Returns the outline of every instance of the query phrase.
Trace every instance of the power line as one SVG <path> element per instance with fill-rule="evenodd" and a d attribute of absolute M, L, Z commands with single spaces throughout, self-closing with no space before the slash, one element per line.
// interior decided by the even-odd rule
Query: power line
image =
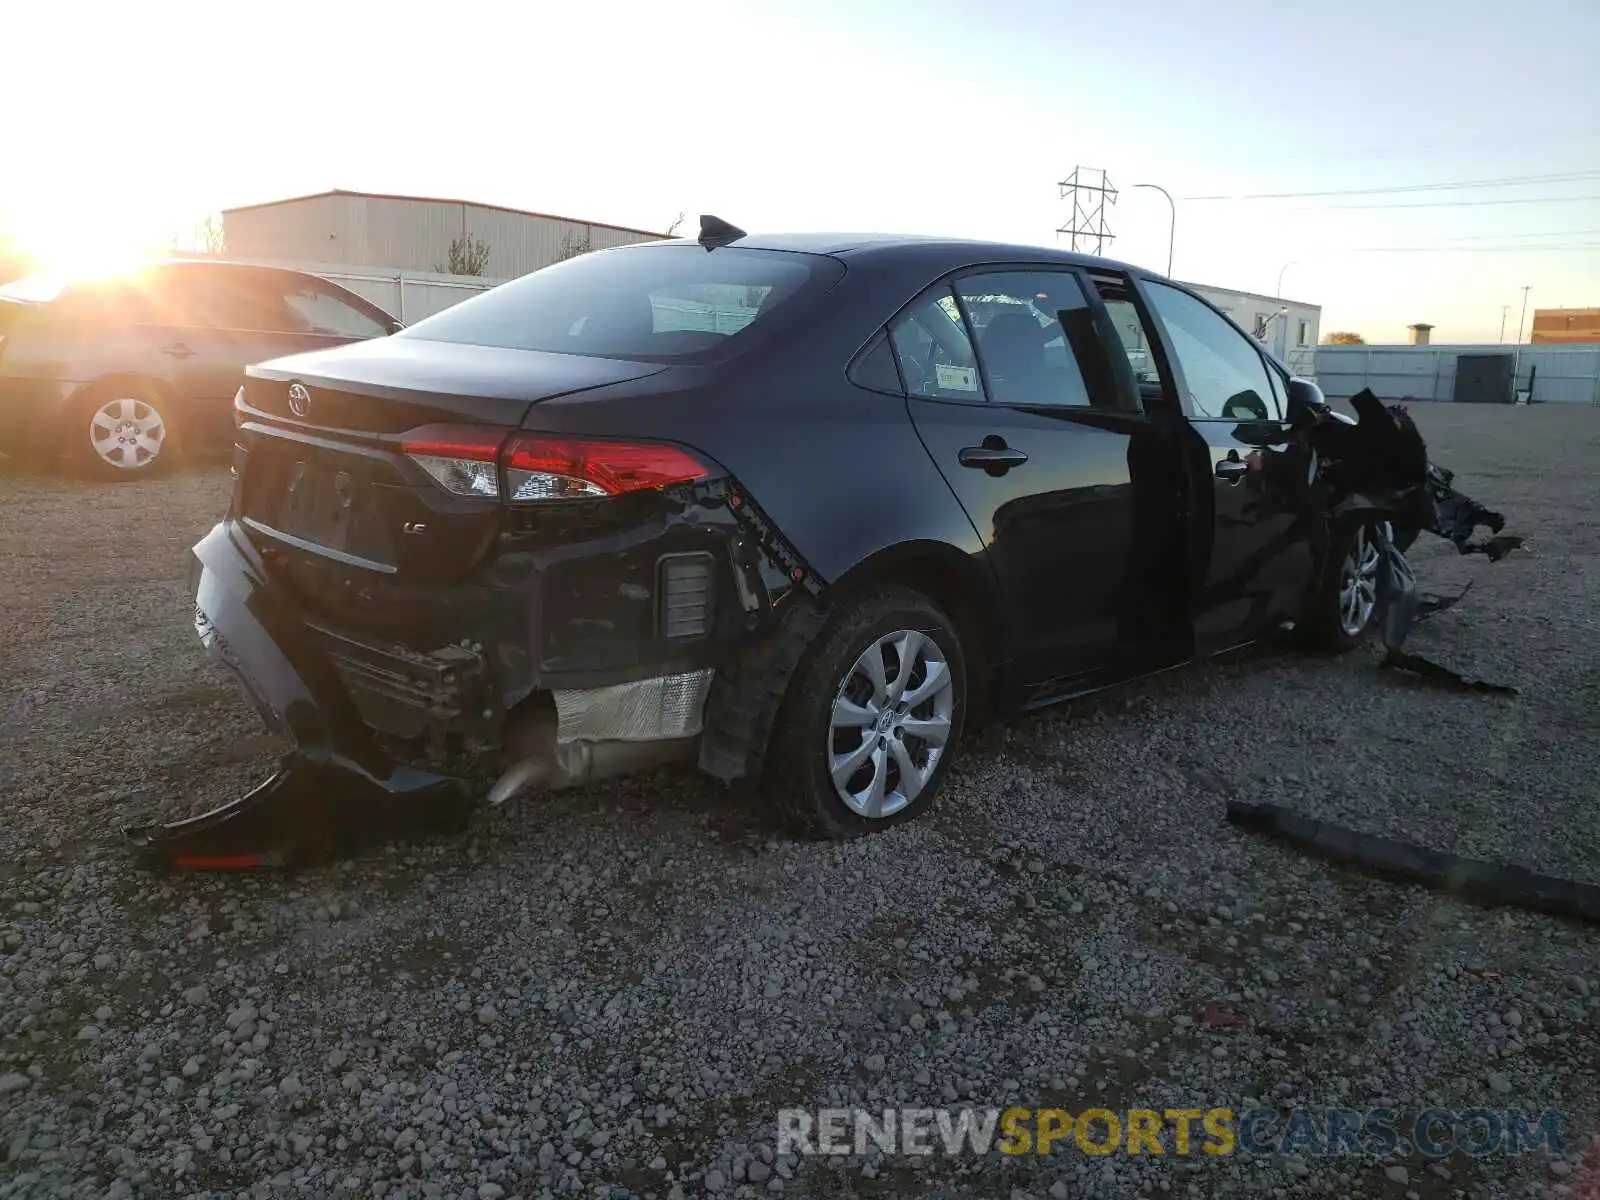
<path fill-rule="evenodd" d="M 1466 200 L 1384 204 L 1324 205 L 1303 206 L 1292 211 L 1381 210 L 1479 206 L 1518 204 L 1534 204 L 1600 201 L 1600 195 L 1563 197 L 1533 197 L 1477 200 Z"/>
<path fill-rule="evenodd" d="M 1507 187 L 1590 179 L 1600 177 L 1600 169 L 1558 174 L 1516 176 L 1453 182 L 1300 192 L 1235 194 L 1181 197 L 1187 201 L 1253 200 L 1321 197 L 1328 196 L 1397 194 L 1416 192 L 1441 191 L 1491 187 Z"/>
<path fill-rule="evenodd" d="M 1497 252 L 1532 253 L 1541 252 L 1575 252 L 1600 251 L 1600 242 L 1595 243 L 1559 245 L 1469 247 L 1461 246 L 1385 247 L 1362 247 L 1342 249 L 1337 253 L 1464 253 Z"/>
<path fill-rule="evenodd" d="M 1477 241 L 1522 238 L 1600 236 L 1600 229 L 1588 230 L 1545 231 L 1476 235 L 1470 235 L 1449 238 L 1448 241 Z"/>

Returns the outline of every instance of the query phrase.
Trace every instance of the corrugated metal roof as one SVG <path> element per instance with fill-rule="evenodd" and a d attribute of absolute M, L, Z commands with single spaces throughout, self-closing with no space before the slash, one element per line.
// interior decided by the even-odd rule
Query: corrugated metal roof
<path fill-rule="evenodd" d="M 335 197 L 362 199 L 408 201 L 423 203 L 458 205 L 498 211 L 523 216 L 536 217 L 657 238 L 667 237 L 664 233 L 609 223 L 521 209 L 469 200 L 450 198 L 364 192 L 341 189 L 327 191 L 223 209 L 224 215 Z"/>

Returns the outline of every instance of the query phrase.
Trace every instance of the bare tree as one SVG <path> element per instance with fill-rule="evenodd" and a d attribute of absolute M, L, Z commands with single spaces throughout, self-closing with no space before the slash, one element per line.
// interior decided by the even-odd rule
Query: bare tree
<path fill-rule="evenodd" d="M 591 239 L 587 234 L 581 237 L 569 233 L 564 239 L 562 246 L 555 260 L 557 262 L 565 261 L 593 251 Z"/>
<path fill-rule="evenodd" d="M 226 252 L 225 227 L 222 217 L 218 214 L 211 214 L 206 217 L 199 227 L 198 238 L 201 248 L 209 254 L 221 255 Z"/>
<path fill-rule="evenodd" d="M 434 265 L 435 272 L 457 275 L 481 276 L 486 273 L 490 255 L 490 248 L 487 242 L 471 234 L 452 239 L 448 252 L 448 261 L 446 265 Z"/>
<path fill-rule="evenodd" d="M 186 228 L 178 228 L 169 233 L 170 246 L 176 251 L 220 256 L 226 253 L 224 220 L 220 215 L 214 213 Z"/>
<path fill-rule="evenodd" d="M 674 237 L 678 229 L 686 218 L 686 212 L 680 211 L 667 227 L 665 235 L 668 239 Z"/>

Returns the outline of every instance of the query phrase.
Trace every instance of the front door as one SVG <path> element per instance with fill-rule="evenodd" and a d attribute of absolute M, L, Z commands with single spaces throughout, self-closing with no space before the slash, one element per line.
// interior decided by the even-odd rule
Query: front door
<path fill-rule="evenodd" d="M 929 290 L 890 326 L 906 388 L 910 415 L 926 447 L 982 537 L 1001 585 L 1002 620 L 1023 703 L 1053 699 L 1160 666 L 1186 654 L 1184 630 L 1140 617 L 1151 612 L 1137 550 L 1151 534 L 1142 514 L 1165 511 L 1160 500 L 1144 504 L 1170 477 L 1150 464 L 1160 462 L 1158 431 L 1138 407 L 1131 389 L 1116 387 L 1082 282 L 1075 271 L 1040 267 L 969 273 Z"/>
<path fill-rule="evenodd" d="M 1283 379 L 1244 332 L 1199 298 L 1168 284 L 1146 279 L 1139 284 L 1162 337 L 1195 438 L 1193 452 L 1197 471 L 1209 474 L 1210 521 L 1197 508 L 1194 533 L 1202 542 L 1197 555 L 1193 605 L 1197 652 L 1208 654 L 1251 640 L 1275 624 L 1296 616 L 1313 573 L 1309 497 L 1310 450 L 1291 438 L 1284 410 Z"/>

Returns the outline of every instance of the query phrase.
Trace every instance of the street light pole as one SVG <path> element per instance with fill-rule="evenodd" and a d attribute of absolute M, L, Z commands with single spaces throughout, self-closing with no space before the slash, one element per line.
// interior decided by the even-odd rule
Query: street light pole
<path fill-rule="evenodd" d="M 1295 265 L 1295 259 L 1285 264 L 1280 269 L 1277 282 L 1277 286 L 1275 294 L 1276 298 L 1282 299 L 1282 283 L 1284 275 L 1289 266 Z"/>
<path fill-rule="evenodd" d="M 1509 305 L 1502 305 L 1502 319 L 1498 341 L 1499 344 L 1503 344 L 1505 326 L 1509 310 Z"/>
<path fill-rule="evenodd" d="M 1149 183 L 1140 183 L 1132 186 L 1136 188 L 1148 188 L 1160 191 L 1167 200 L 1170 212 L 1169 229 L 1169 252 L 1166 276 L 1171 278 L 1175 235 L 1175 203 L 1169 192 L 1162 186 Z"/>
<path fill-rule="evenodd" d="M 1528 296 L 1531 289 L 1531 285 L 1522 287 L 1523 297 L 1521 314 L 1519 318 L 1518 341 L 1519 345 L 1522 343 Z"/>

